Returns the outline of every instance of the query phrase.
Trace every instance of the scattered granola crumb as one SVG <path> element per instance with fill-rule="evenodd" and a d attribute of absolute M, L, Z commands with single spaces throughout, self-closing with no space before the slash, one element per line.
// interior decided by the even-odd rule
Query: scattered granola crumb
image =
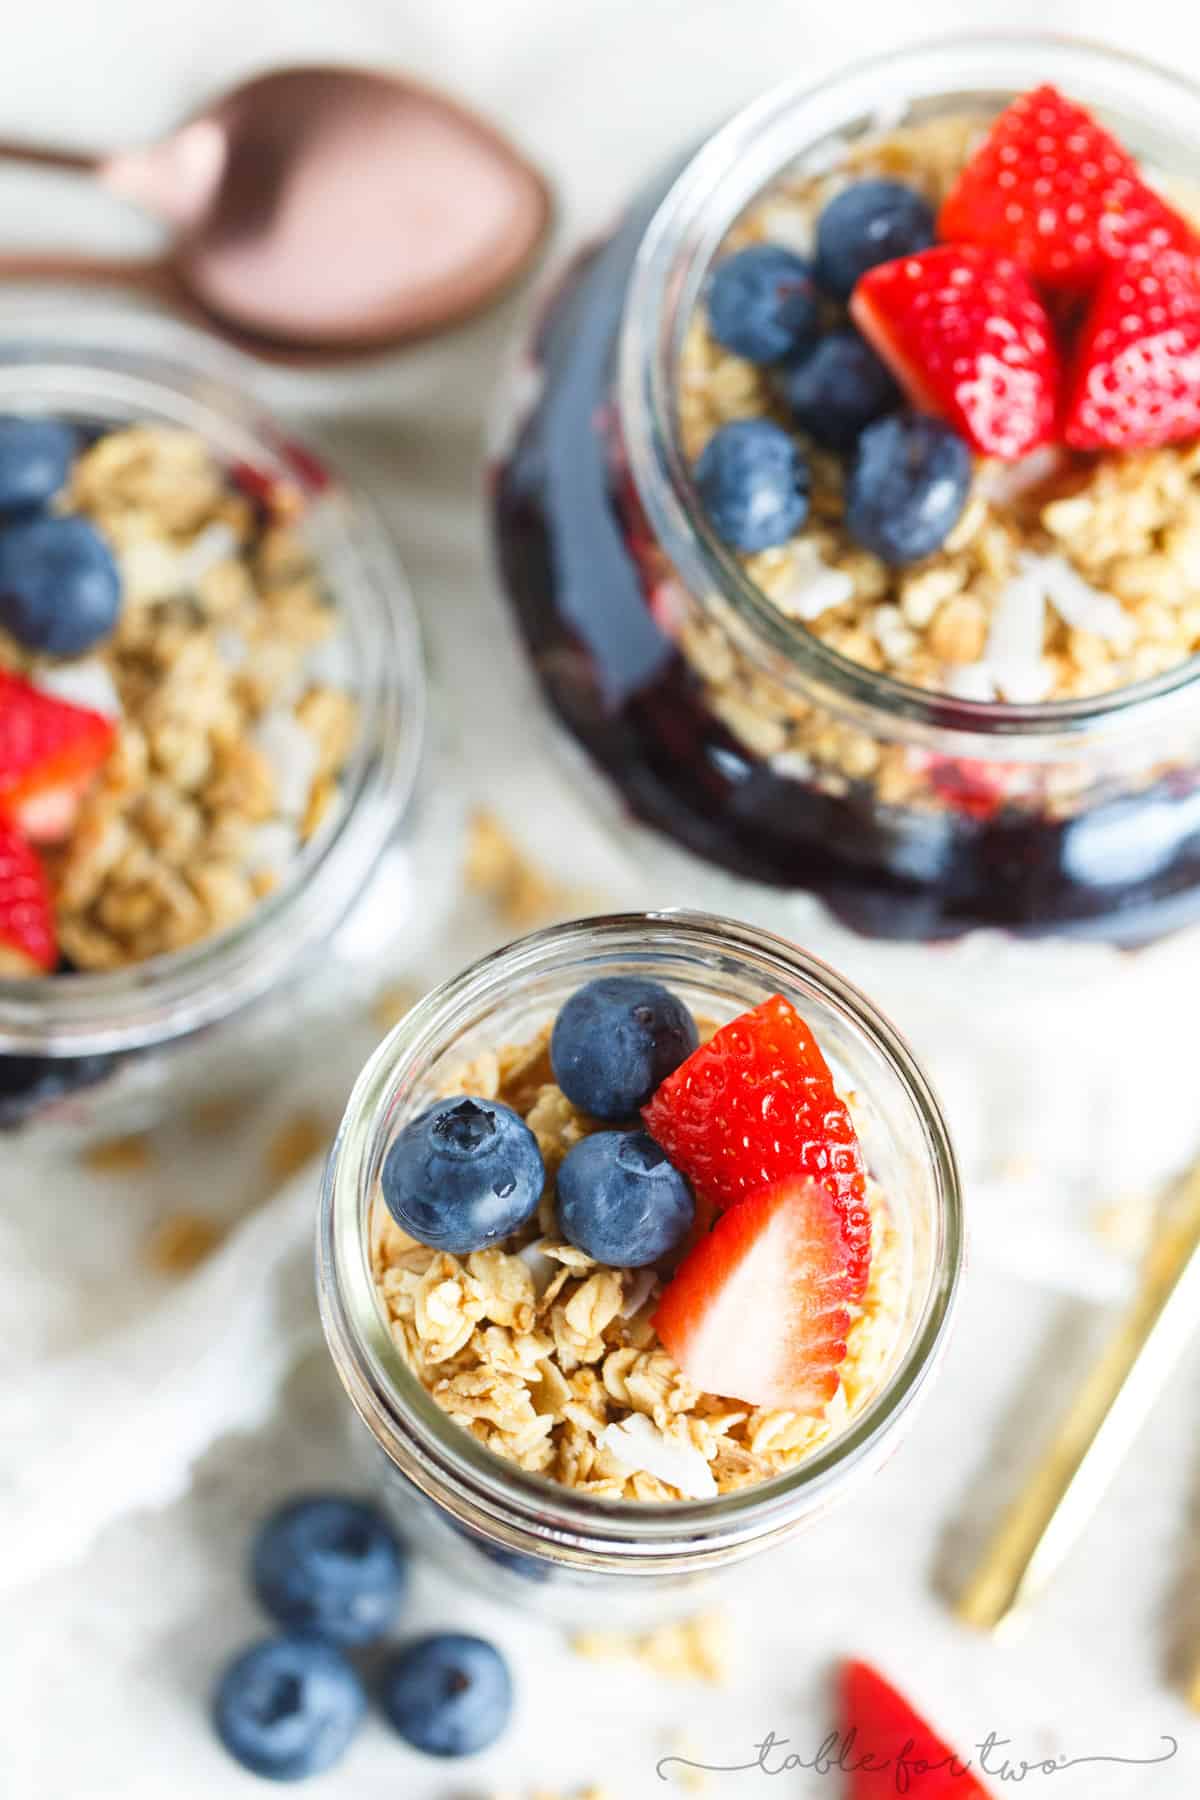
<path fill-rule="evenodd" d="M 180 1211 L 166 1217 L 158 1222 L 145 1241 L 144 1254 L 147 1263 L 160 1274 L 178 1276 L 189 1273 L 208 1257 L 221 1243 L 225 1235 L 224 1227 L 204 1215 L 188 1211 Z"/>
<path fill-rule="evenodd" d="M 525 854 L 493 813 L 479 810 L 471 821 L 463 876 L 469 889 L 488 899 L 506 923 L 515 930 L 529 929 L 575 911 L 571 890 L 548 876 Z"/>
<path fill-rule="evenodd" d="M 194 1103 L 187 1112 L 188 1123 L 195 1132 L 203 1136 L 223 1135 L 241 1123 L 247 1116 L 252 1106 L 244 1094 L 223 1094 L 208 1096 Z"/>
<path fill-rule="evenodd" d="M 1132 1259 L 1140 1255 L 1148 1246 L 1152 1233 L 1159 1198 L 1154 1193 L 1144 1191 L 1122 1195 L 1097 1207 L 1092 1218 L 1093 1229 L 1101 1241 L 1120 1254 Z"/>
<path fill-rule="evenodd" d="M 95 1143 L 83 1150 L 82 1159 L 85 1166 L 94 1173 L 117 1174 L 139 1173 L 148 1168 L 153 1160 L 153 1148 L 149 1137 L 144 1134 L 136 1134 Z"/>
<path fill-rule="evenodd" d="M 672 1759 L 668 1780 L 688 1792 L 697 1793 L 705 1792 L 711 1785 L 710 1772 L 701 1765 L 703 1760 L 693 1737 L 684 1729 L 678 1729 L 670 1734 L 666 1742 L 666 1755 Z"/>
<path fill-rule="evenodd" d="M 275 1134 L 266 1149 L 266 1166 L 273 1185 L 279 1187 L 327 1147 L 330 1136 L 329 1127 L 323 1119 L 311 1112 L 297 1112 Z"/>
<path fill-rule="evenodd" d="M 698 1680 L 724 1686 L 730 1677 L 732 1655 L 731 1632 L 726 1614 L 709 1610 L 640 1634 L 604 1631 L 581 1632 L 571 1639 L 571 1649 L 588 1660 L 631 1660 L 656 1673 L 675 1678 Z"/>

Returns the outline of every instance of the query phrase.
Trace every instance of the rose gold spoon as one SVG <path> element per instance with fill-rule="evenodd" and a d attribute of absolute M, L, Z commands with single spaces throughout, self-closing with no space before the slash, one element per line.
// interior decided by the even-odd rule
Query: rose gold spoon
<path fill-rule="evenodd" d="M 551 216 L 548 190 L 540 174 L 488 123 L 439 93 L 387 73 L 334 67 L 286 69 L 252 79 L 204 108 L 167 139 L 144 148 L 96 155 L 0 141 L 0 157 L 89 174 L 105 187 L 160 217 L 173 231 L 173 240 L 161 259 L 136 260 L 43 252 L 0 254 L 0 279 L 48 279 L 124 285 L 143 290 L 261 355 L 288 362 L 322 362 L 362 355 L 444 328 L 486 305 L 515 279 L 537 248 Z"/>

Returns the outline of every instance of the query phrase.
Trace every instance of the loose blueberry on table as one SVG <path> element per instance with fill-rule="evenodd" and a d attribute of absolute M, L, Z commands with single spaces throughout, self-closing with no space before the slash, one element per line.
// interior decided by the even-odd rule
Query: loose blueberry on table
<path fill-rule="evenodd" d="M 458 1758 L 483 1751 L 500 1737 L 510 1721 L 513 1704 L 513 1685 L 506 1661 L 493 1645 L 479 1637 L 460 1633 L 431 1634 L 395 1651 L 385 1663 L 379 1683 L 379 1702 L 386 1719 L 406 1742 L 429 1755 Z"/>
<path fill-rule="evenodd" d="M 380 1198 L 400 1234 L 376 1230 L 375 1276 L 396 1339 L 435 1400 L 459 1420 L 496 1426 L 483 1441 L 569 1486 L 596 1474 L 607 1492 L 634 1498 L 702 1497 L 779 1471 L 834 1428 L 828 1409 L 846 1374 L 874 1352 L 876 1376 L 898 1327 L 894 1301 L 882 1302 L 897 1248 L 886 1200 L 870 1187 L 851 1117 L 811 1030 L 789 1002 L 778 995 L 703 1036 L 687 1006 L 660 982 L 623 976 L 598 978 L 569 995 L 550 1027 L 529 1045 L 501 1050 L 498 1095 L 447 1094 L 401 1129 L 385 1161 Z M 431 1124 L 464 1108 L 521 1124 L 539 1159 L 519 1200 L 505 1162 L 471 1164 L 472 1184 L 430 1152 Z M 759 1463 L 736 1434 L 757 1408 L 778 1408 L 799 1422 L 792 1449 Z M 436 1342 L 441 1311 L 417 1303 L 425 1285 L 472 1307 L 448 1363 Z M 640 1403 L 681 1381 L 674 1430 Z M 734 1436 L 727 1461 L 699 1422 L 724 1408 Z M 492 1230 L 498 1189 L 512 1210 L 506 1236 Z M 581 1465 L 580 1414 L 590 1415 L 595 1450 Z M 847 1410 L 863 1405 L 872 1382 L 855 1377 Z M 653 1384 L 639 1387 L 642 1358 L 655 1369 Z M 504 1417 L 517 1421 L 511 1444 L 504 1435 Z"/>
<path fill-rule="evenodd" d="M 263 1522 L 252 1548 L 251 1568 L 253 1587 L 263 1607 L 288 1631 L 312 1633 L 336 1645 L 351 1646 L 370 1644 L 383 1636 L 396 1620 L 407 1585 L 407 1559 L 395 1536 L 375 1509 L 357 1500 L 340 1496 L 307 1496 L 287 1503 Z"/>
<path fill-rule="evenodd" d="M 783 177 L 749 207 L 717 259 L 680 354 L 679 431 L 699 514 L 779 613 L 845 657 L 948 703 L 1025 705 L 1111 693 L 1179 667 L 1200 650 L 1189 549 L 1200 504 L 1200 294 L 1197 230 L 1149 181 L 1133 156 L 1076 103 L 1047 86 L 1019 98 L 991 122 L 940 116 L 855 145 L 846 167 Z M 543 386 L 495 477 L 496 540 L 508 590 L 551 704 L 640 819 L 743 878 L 818 892 L 841 920 L 874 935 L 933 939 L 984 926 L 1144 942 L 1200 914 L 1200 781 L 1185 746 L 1174 766 L 1130 768 L 1129 791 L 1096 781 L 1087 760 L 1035 770 L 1001 745 L 978 757 L 930 754 L 853 729 L 818 704 L 790 707 L 716 617 L 697 619 L 639 504 L 612 395 L 617 330 L 652 196 L 620 233 L 578 263 L 544 315 L 537 343 Z M 546 474 L 568 456 L 575 474 L 569 489 Z"/>
<path fill-rule="evenodd" d="M 238 1656 L 222 1675 L 213 1703 L 213 1719 L 218 1736 L 230 1755 L 253 1773 L 278 1781 L 298 1781 L 319 1773 L 342 1759 L 366 1713 L 366 1693 L 360 1677 L 341 1651 L 315 1637 L 296 1634 L 264 1640 Z"/>

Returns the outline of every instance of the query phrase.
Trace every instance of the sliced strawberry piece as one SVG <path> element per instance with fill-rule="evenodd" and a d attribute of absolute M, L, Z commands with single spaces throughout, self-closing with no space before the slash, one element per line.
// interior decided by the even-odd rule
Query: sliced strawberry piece
<path fill-rule="evenodd" d="M 58 954 L 50 892 L 45 872 L 34 850 L 11 825 L 0 820 L 0 948 L 15 953 L 22 963 L 28 963 L 31 970 L 50 971 L 57 965 Z"/>
<path fill-rule="evenodd" d="M 905 1699 L 870 1666 L 860 1661 L 847 1661 L 841 1669 L 839 1685 L 839 1734 L 846 1747 L 843 1765 L 847 1771 L 846 1800 L 883 1800 L 903 1793 L 915 1800 L 989 1800 L 989 1794 L 972 1772 L 969 1759 L 961 1758 L 914 1712 Z"/>
<path fill-rule="evenodd" d="M 1192 227 L 1146 184 L 1133 157 L 1084 110 L 1047 84 L 1019 98 L 1002 113 L 944 201 L 937 221 L 940 239 L 987 246 L 1015 258 L 1037 281 L 1054 290 L 1077 294 L 1089 290 L 1107 264 L 1139 246 L 1154 252 L 1173 247 L 1195 254 L 1200 246 Z"/>
<path fill-rule="evenodd" d="M 851 1316 L 846 1304 L 859 1294 L 855 1247 L 847 1242 L 842 1209 L 820 1182 L 805 1179 L 783 1182 L 731 1207 L 686 1255 L 663 1292 L 653 1321 L 661 1341 L 681 1369 L 701 1390 L 754 1405 L 818 1412 L 837 1394 Z"/>
<path fill-rule="evenodd" d="M 856 284 L 850 309 L 861 330 L 892 369 L 919 408 L 948 420 L 978 452 L 1013 462 L 1054 438 L 1060 371 L 1053 326 L 1027 275 L 1010 259 L 973 245 L 942 245 L 873 268 Z"/>
<path fill-rule="evenodd" d="M 837 1207 L 855 1287 L 846 1297 L 857 1299 L 865 1288 L 870 1256 L 870 1222 L 865 1200 L 865 1173 L 860 1149 L 846 1106 L 836 1092 L 830 1071 L 808 1025 L 783 997 L 777 995 L 722 1027 L 665 1081 L 642 1112 L 648 1130 L 705 1200 L 725 1208 L 782 1182 L 810 1175 L 825 1187 Z"/>
<path fill-rule="evenodd" d="M 111 751 L 115 738 L 114 723 L 100 713 L 66 702 L 13 675 L 0 670 L 0 815 L 18 824 L 25 834 L 43 841 L 62 834 L 74 815 L 74 802 Z"/>
<path fill-rule="evenodd" d="M 1074 448 L 1088 450 L 1127 450 L 1152 447 L 1200 435 L 1200 282 L 1193 259 L 1169 250 L 1150 258 L 1140 254 L 1108 270 L 1101 281 L 1079 333 L 1069 378 L 1063 426 L 1064 440 Z"/>

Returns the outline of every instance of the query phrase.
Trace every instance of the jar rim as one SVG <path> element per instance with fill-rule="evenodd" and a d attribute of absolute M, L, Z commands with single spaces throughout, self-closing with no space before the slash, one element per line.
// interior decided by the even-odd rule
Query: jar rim
<path fill-rule="evenodd" d="M 312 453 L 303 437 L 279 422 L 260 399 L 260 372 L 249 357 L 178 321 L 137 309 L 108 308 L 68 299 L 40 308 L 34 325 L 25 306 L 0 307 L 0 406 L 92 408 L 107 420 L 181 425 L 198 433 L 227 461 L 243 460 L 301 490 L 333 603 L 346 617 L 359 709 L 359 736 L 343 779 L 344 802 L 337 818 L 298 854 L 283 883 L 232 927 L 183 950 L 111 971 L 74 973 L 26 981 L 0 979 L 0 1053 L 63 1056 L 114 1054 L 165 1043 L 228 1017 L 283 982 L 340 924 L 409 807 L 425 751 L 427 701 L 424 655 L 415 604 L 394 544 L 373 502 L 356 480 L 352 487 Z"/>
<path fill-rule="evenodd" d="M 919 688 L 845 657 L 771 603 L 712 530 L 696 493 L 680 438 L 675 377 L 686 331 L 715 253 L 740 212 L 789 164 L 839 134 L 856 117 L 896 123 L 896 94 L 910 107 L 946 98 L 1002 104 L 1033 82 L 1057 81 L 1093 106 L 1134 119 L 1145 141 L 1178 150 L 1188 127 L 1196 141 L 1192 162 L 1200 177 L 1200 142 L 1195 129 L 1200 85 L 1133 54 L 1069 35 L 1003 33 L 943 35 L 845 65 L 814 85 L 803 79 L 782 82 L 738 112 L 691 156 L 660 204 L 642 238 L 626 298 L 618 342 L 617 394 L 625 451 L 640 501 L 665 553 L 691 593 L 777 680 L 802 683 L 805 699 L 866 721 L 885 718 L 893 733 L 962 755 L 1011 755 L 1014 738 L 1030 761 L 1055 758 L 1084 732 L 1115 736 L 1144 731 L 1188 711 L 1200 676 L 1200 656 L 1151 678 L 1096 696 L 1026 704 L 964 700 Z"/>
<path fill-rule="evenodd" d="M 618 1554 L 623 1568 L 632 1556 L 642 1570 L 671 1566 L 786 1531 L 796 1512 L 867 1457 L 920 1391 L 941 1350 L 959 1285 L 963 1253 L 963 1206 L 958 1167 L 940 1104 L 905 1040 L 864 994 L 822 961 L 776 934 L 710 914 L 672 909 L 582 918 L 532 933 L 484 957 L 427 995 L 382 1041 L 355 1084 L 326 1167 L 317 1230 L 318 1287 L 323 1327 L 344 1387 L 363 1421 L 406 1477 L 463 1521 L 527 1551 L 530 1533 L 553 1537 L 556 1555 L 580 1565 L 605 1566 Z M 482 1000 L 536 974 L 645 947 L 649 938 L 657 949 L 707 960 L 738 955 L 762 974 L 765 988 L 808 985 L 885 1059 L 920 1122 L 935 1189 L 938 1244 L 919 1318 L 885 1383 L 844 1431 L 792 1469 L 761 1483 L 707 1500 L 662 1504 L 586 1496 L 499 1458 L 441 1409 L 426 1392 L 392 1340 L 378 1302 L 364 1222 L 391 1124 L 391 1103 L 416 1080 L 416 1069 L 447 1030 Z"/>

